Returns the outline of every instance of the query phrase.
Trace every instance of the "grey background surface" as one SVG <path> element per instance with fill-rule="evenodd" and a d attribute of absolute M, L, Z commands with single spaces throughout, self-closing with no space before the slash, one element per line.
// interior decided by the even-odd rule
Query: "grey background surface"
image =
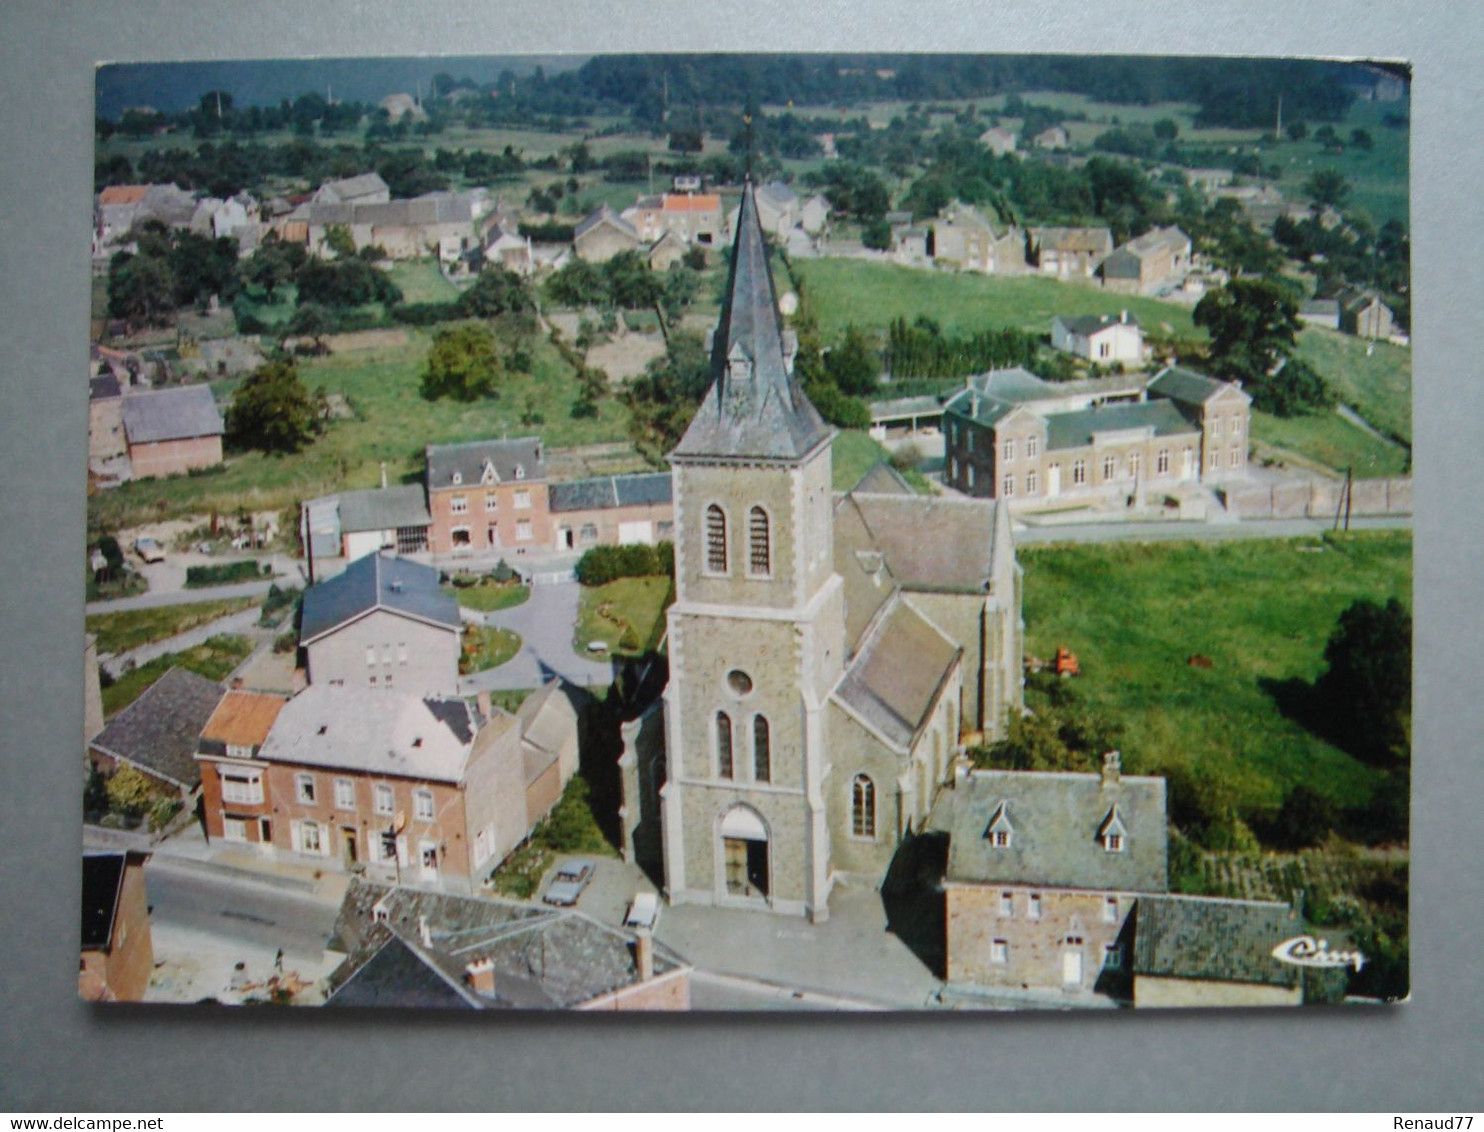
<path fill-rule="evenodd" d="M 1383 5 L 1358 1 L 954 3 L 625 2 L 618 9 L 563 0 L 500 5 L 463 0 L 400 6 L 376 0 L 218 5 L 157 0 L 115 5 L 12 0 L 0 10 L 0 604 L 0 955 L 0 1110 L 624 1108 L 1356 1109 L 1421 1110 L 1480 1107 L 1481 907 L 1480 735 L 1484 701 L 1478 690 L 1480 495 L 1458 485 L 1480 482 L 1481 373 L 1480 113 L 1484 105 L 1484 8 L 1438 1 Z M 83 486 L 93 63 L 100 60 L 652 50 L 943 50 L 1267 54 L 1403 58 L 1413 60 L 1413 205 L 1417 488 L 1413 1002 L 1392 1010 L 1140 1016 L 481 1018 L 86 1008 L 74 998 L 76 964 Z"/>

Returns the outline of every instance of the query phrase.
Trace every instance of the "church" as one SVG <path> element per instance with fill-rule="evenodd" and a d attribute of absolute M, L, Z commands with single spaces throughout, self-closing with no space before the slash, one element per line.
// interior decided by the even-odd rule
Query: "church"
<path fill-rule="evenodd" d="M 961 737 L 973 731 L 997 738 L 1009 711 L 1021 707 L 1021 583 L 1006 509 L 996 501 L 920 495 L 882 465 L 849 492 L 835 493 L 832 480 L 832 430 L 806 397 L 793 373 L 795 339 L 782 326 L 753 187 L 748 183 L 740 208 L 725 301 L 712 344 L 712 383 L 691 425 L 670 456 L 675 506 L 676 599 L 668 614 L 669 680 L 662 699 L 646 717 L 625 726 L 625 853 L 659 865 L 669 901 L 755 909 L 824 921 L 836 883 L 880 884 L 903 837 L 923 826 L 938 791 L 951 781 Z"/>

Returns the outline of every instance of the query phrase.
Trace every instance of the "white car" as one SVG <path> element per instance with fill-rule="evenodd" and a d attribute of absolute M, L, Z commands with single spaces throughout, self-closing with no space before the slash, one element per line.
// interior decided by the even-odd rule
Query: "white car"
<path fill-rule="evenodd" d="M 643 928 L 651 931 L 657 927 L 661 906 L 657 895 L 653 893 L 637 893 L 630 905 L 624 923 L 625 928 Z"/>
<path fill-rule="evenodd" d="M 155 563 L 165 561 L 165 552 L 163 547 L 156 539 L 148 537 L 140 537 L 135 540 L 134 547 L 135 551 L 145 563 Z"/>

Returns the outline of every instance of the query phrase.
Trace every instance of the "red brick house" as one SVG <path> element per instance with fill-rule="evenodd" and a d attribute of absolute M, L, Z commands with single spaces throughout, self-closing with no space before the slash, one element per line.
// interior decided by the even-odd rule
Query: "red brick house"
<path fill-rule="evenodd" d="M 209 387 L 205 384 L 128 393 L 122 400 L 123 425 L 133 479 L 164 477 L 222 463 L 223 419 Z"/>
<path fill-rule="evenodd" d="M 520 555 L 530 550 L 551 548 L 553 540 L 543 446 L 538 436 L 505 440 L 488 440 L 452 445 L 430 446 L 426 449 L 428 508 L 432 518 L 427 547 L 433 554 L 451 555 L 498 551 Z"/>
<path fill-rule="evenodd" d="M 154 964 L 144 873 L 149 854 L 131 851 L 87 854 L 83 856 L 81 939 L 81 952 L 78 983 L 79 996 L 89 1002 L 143 1001 Z"/>

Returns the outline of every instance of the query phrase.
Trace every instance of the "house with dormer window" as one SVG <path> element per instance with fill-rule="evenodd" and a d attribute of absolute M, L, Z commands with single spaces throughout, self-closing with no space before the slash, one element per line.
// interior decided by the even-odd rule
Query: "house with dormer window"
<path fill-rule="evenodd" d="M 427 548 L 435 555 L 463 555 L 498 552 L 504 557 L 552 547 L 554 538 L 549 508 L 547 477 L 543 444 L 538 436 L 426 447 L 427 497 L 431 521 Z"/>
<path fill-rule="evenodd" d="M 949 859 L 945 881 L 948 982 L 986 986 L 1060 988 L 1074 993 L 1097 990 L 1124 997 L 1132 954 L 1133 912 L 1139 897 L 1167 892 L 1167 830 L 1165 782 L 1162 778 L 1122 775 L 1119 753 L 1110 751 L 1099 774 L 974 770 L 952 795 Z"/>

